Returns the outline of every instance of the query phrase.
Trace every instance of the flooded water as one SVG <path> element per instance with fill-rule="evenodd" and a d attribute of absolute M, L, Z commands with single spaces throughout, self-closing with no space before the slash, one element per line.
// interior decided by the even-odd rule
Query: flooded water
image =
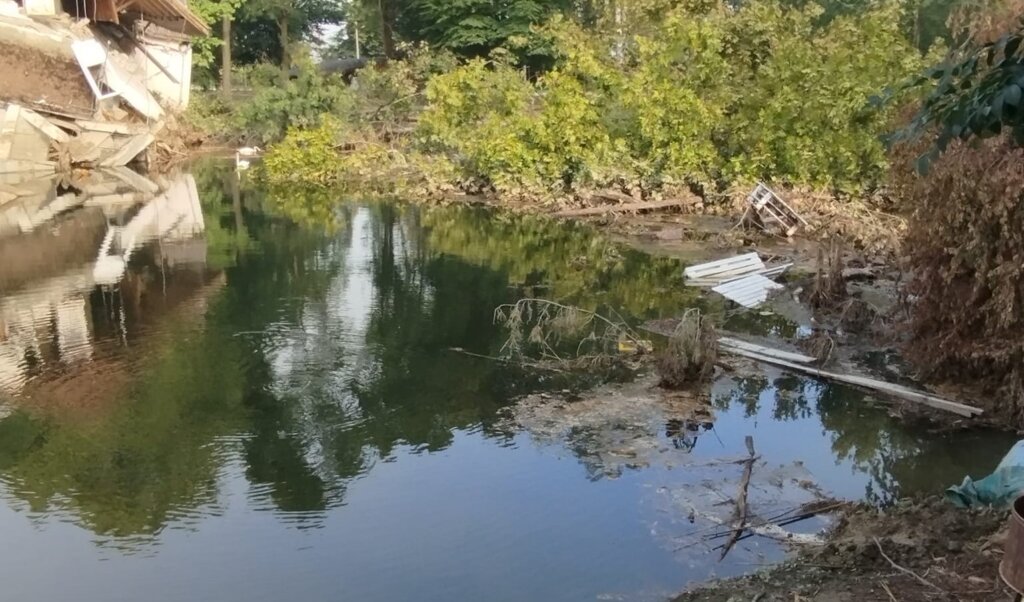
<path fill-rule="evenodd" d="M 752 435 L 766 472 L 838 497 L 885 503 L 904 493 L 936 492 L 968 475 L 981 476 L 992 468 L 1012 440 L 989 434 L 927 435 L 892 422 L 885 406 L 849 389 L 774 371 L 721 378 L 709 390 L 711 428 L 681 436 L 675 406 L 659 402 L 626 421 L 589 421 L 579 413 L 563 428 L 531 430 L 509 420 L 509 408 L 524 396 L 567 386 L 553 377 L 466 354 L 498 355 L 507 334 L 493 319 L 494 307 L 528 295 L 617 312 L 631 320 L 674 317 L 695 304 L 721 312 L 724 304 L 681 285 L 681 263 L 618 247 L 588 229 L 532 217 L 498 217 L 468 207 L 428 208 L 266 189 L 214 163 L 160 184 L 165 192 L 147 203 L 76 203 L 60 212 L 0 206 L 0 574 L 3 600 L 67 601 L 488 600 L 530 601 L 663 600 L 689 583 L 744 572 L 783 555 L 771 541 L 749 538 L 721 563 L 713 546 L 694 538 L 685 496 L 732 495 L 740 468 L 717 461 L 745 455 L 744 437 Z M 797 326 L 775 316 L 746 313 L 729 318 L 734 329 L 790 335 Z M 648 455 L 620 451 L 626 442 L 647 444 Z"/>

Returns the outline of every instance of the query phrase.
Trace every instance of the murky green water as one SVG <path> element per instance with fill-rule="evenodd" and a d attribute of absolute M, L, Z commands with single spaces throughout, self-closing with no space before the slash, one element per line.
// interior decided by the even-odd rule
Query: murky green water
<path fill-rule="evenodd" d="M 671 317 L 692 304 L 719 305 L 680 285 L 680 264 L 614 246 L 585 228 L 458 207 L 434 209 L 352 200 L 331 214 L 299 194 L 282 201 L 216 165 L 195 171 L 199 201 L 165 207 L 157 218 L 136 207 L 78 209 L 46 228 L 5 240 L 0 277 L 0 431 L 0 599 L 45 601 L 472 600 L 661 600 L 691 582 L 743 572 L 782 554 L 772 543 L 750 539 L 721 564 L 709 547 L 686 538 L 694 529 L 666 495 L 714 480 L 702 463 L 742 455 L 747 434 L 771 466 L 801 464 L 822 490 L 840 497 L 886 502 L 904 493 L 936 491 L 968 474 L 986 474 L 1010 444 L 1005 437 L 979 434 L 936 437 L 903 428 L 859 392 L 768 370 L 759 375 L 720 379 L 712 388 L 715 429 L 677 446 L 670 408 L 648 434 L 666 447 L 654 462 L 615 461 L 595 448 L 602 428 L 570 428 L 564 438 L 542 440 L 503 421 L 503 409 L 523 394 L 565 384 L 450 349 L 495 355 L 506 335 L 493 321 L 494 306 L 526 296 L 555 298 L 590 308 L 613 308 L 632 319 Z M 732 319 L 737 328 L 780 331 L 794 326 L 768 316 Z M 96 264 L 108 223 L 121 227 L 108 259 Z M 29 269 L 10 241 L 41 260 Z M 131 242 L 125 233 L 147 219 L 144 235 Z"/>

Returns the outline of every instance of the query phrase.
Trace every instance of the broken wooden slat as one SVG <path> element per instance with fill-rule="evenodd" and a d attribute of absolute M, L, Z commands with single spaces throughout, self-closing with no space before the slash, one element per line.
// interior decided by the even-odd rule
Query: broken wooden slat
<path fill-rule="evenodd" d="M 70 136 L 65 132 L 34 111 L 24 108 L 21 112 L 21 118 L 39 130 L 50 139 L 58 142 L 65 143 L 70 140 Z"/>
<path fill-rule="evenodd" d="M 688 201 L 681 199 L 671 200 L 631 203 L 616 205 L 611 205 L 577 209 L 565 210 L 552 213 L 552 217 L 581 217 L 633 211 L 640 211 L 675 207 L 685 205 Z"/>
<path fill-rule="evenodd" d="M 120 134 L 135 135 L 146 132 L 149 128 L 144 124 L 136 124 L 128 122 L 108 122 L 80 119 L 74 122 L 84 130 L 89 131 L 95 131 Z"/>
<path fill-rule="evenodd" d="M 794 264 L 790 262 L 788 263 L 780 264 L 768 267 L 762 272 L 758 272 L 762 275 L 766 277 L 771 277 L 779 275 L 785 272 L 789 268 Z"/>
<path fill-rule="evenodd" d="M 107 167 L 124 166 L 137 156 L 151 144 L 156 139 L 150 132 L 133 137 L 117 151 L 100 162 L 101 166 Z"/>
<path fill-rule="evenodd" d="M 748 308 L 755 308 L 766 301 L 771 290 L 783 289 L 781 285 L 759 274 L 752 274 L 741 278 L 727 281 L 715 286 L 712 290 L 741 305 Z"/>
<path fill-rule="evenodd" d="M 718 341 L 721 346 L 738 349 L 755 353 L 788 361 L 807 364 L 816 362 L 816 358 L 798 353 L 771 348 L 730 337 L 719 337 Z"/>
<path fill-rule="evenodd" d="M 78 134 L 82 132 L 82 128 L 72 120 L 54 116 L 46 116 L 50 123 L 58 127 L 72 132 Z"/>
<path fill-rule="evenodd" d="M 722 347 L 725 352 L 827 379 L 883 393 L 967 417 L 973 417 L 983 413 L 982 409 L 941 398 L 919 391 L 898 385 L 877 380 L 864 376 L 840 374 L 826 371 L 807 365 L 792 362 L 735 347 Z"/>

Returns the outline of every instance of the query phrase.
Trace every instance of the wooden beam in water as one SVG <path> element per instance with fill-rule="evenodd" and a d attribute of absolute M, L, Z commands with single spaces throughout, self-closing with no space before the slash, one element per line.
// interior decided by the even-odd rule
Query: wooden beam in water
<path fill-rule="evenodd" d="M 808 365 L 795 363 L 767 355 L 735 347 L 724 346 L 723 351 L 792 370 L 843 383 L 883 393 L 967 417 L 974 417 L 983 413 L 983 409 L 937 397 L 924 392 L 862 376 L 841 374 L 825 371 Z"/>

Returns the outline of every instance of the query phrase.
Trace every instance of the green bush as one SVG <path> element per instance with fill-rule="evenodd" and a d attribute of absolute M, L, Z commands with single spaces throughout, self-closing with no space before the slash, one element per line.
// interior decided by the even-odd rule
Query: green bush
<path fill-rule="evenodd" d="M 677 7 L 633 37 L 594 34 L 566 21 L 554 20 L 546 30 L 559 57 L 555 69 L 531 82 L 509 64 L 476 60 L 429 81 L 426 106 L 417 135 L 422 149 L 448 154 L 463 170 L 465 178 L 482 180 L 500 191 L 519 189 L 553 191 L 628 183 L 647 189 L 686 184 L 713 191 L 762 179 L 855 192 L 878 183 L 886 168 L 882 136 L 889 126 L 891 108 L 871 108 L 870 97 L 921 69 L 922 57 L 900 32 L 900 7 L 888 3 L 819 24 L 822 8 L 815 4 L 794 8 L 757 0 L 736 9 L 703 2 Z"/>
<path fill-rule="evenodd" d="M 353 102 L 352 93 L 339 77 L 331 75 L 322 75 L 312 68 L 304 68 L 286 83 L 260 86 L 253 97 L 241 105 L 236 111 L 237 127 L 251 138 L 266 143 L 281 139 L 290 128 L 317 128 L 324 114 L 342 115 L 350 112 Z"/>

